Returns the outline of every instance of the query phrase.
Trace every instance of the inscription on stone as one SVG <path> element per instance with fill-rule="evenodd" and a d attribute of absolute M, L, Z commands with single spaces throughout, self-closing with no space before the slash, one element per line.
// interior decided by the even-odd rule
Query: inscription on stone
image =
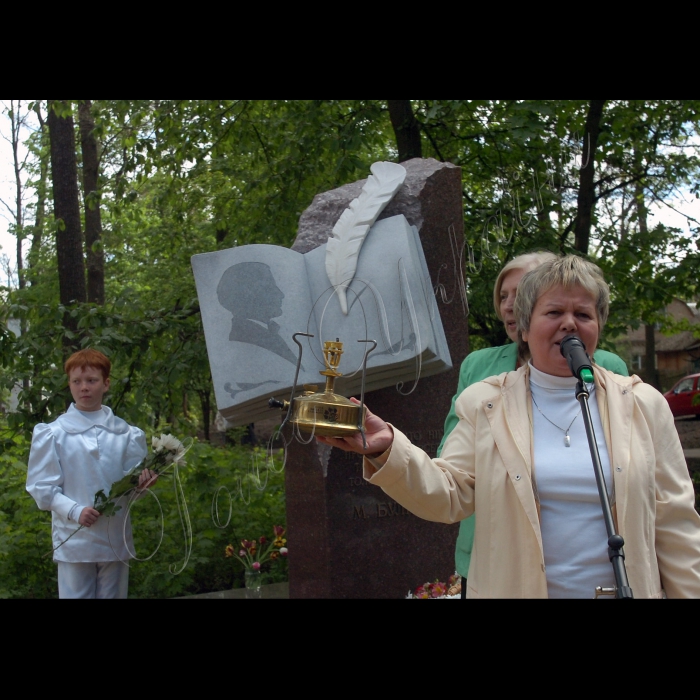
<path fill-rule="evenodd" d="M 353 509 L 353 520 L 358 518 L 362 519 L 366 519 L 370 517 L 366 513 L 363 505 L 358 506 L 354 504 Z"/>
<path fill-rule="evenodd" d="M 380 503 L 376 504 L 378 517 L 383 517 L 401 515 L 410 515 L 410 512 L 405 508 L 399 504 L 393 501 L 385 503 Z"/>
<path fill-rule="evenodd" d="M 371 506 L 366 504 L 360 505 L 353 504 L 352 519 L 368 519 L 372 517 L 382 518 L 387 517 L 410 515 L 410 511 L 394 501 L 376 503 Z M 367 512 L 364 508 L 367 505 Z"/>

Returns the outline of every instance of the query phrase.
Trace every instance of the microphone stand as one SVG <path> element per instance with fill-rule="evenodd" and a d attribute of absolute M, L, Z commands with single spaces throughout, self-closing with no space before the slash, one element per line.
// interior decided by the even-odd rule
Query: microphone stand
<path fill-rule="evenodd" d="M 576 397 L 580 404 L 591 455 L 608 538 L 608 555 L 613 569 L 616 585 L 614 589 L 600 587 L 596 587 L 596 598 L 601 595 L 614 595 L 618 599 L 633 599 L 633 593 L 628 581 L 624 560 L 625 556 L 623 551 L 624 539 L 616 532 L 610 504 L 594 431 L 588 403 L 589 393 L 583 381 L 579 378 L 576 389 Z M 587 371 L 583 370 L 581 374 Z"/>

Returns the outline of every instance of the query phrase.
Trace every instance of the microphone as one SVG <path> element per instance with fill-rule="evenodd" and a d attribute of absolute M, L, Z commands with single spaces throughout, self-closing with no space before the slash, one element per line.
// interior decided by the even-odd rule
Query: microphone
<path fill-rule="evenodd" d="M 590 383 L 594 381 L 592 364 L 585 347 L 581 339 L 574 335 L 567 335 L 562 340 L 560 344 L 560 349 L 562 356 L 566 359 L 573 376 L 584 382 Z"/>

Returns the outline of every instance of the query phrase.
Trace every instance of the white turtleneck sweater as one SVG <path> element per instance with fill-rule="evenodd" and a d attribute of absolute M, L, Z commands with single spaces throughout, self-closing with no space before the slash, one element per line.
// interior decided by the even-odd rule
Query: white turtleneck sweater
<path fill-rule="evenodd" d="M 594 598 L 596 586 L 614 587 L 614 576 L 607 552 L 607 535 L 580 404 L 575 397 L 576 378 L 554 376 L 543 373 L 530 364 L 530 386 L 533 398 L 534 468 L 536 485 L 541 507 L 541 526 L 549 598 Z M 612 495 L 613 483 L 609 457 L 593 385 L 587 385 L 590 392 L 589 407 L 608 494 Z M 567 427 L 571 446 L 566 448 L 564 438 Z"/>

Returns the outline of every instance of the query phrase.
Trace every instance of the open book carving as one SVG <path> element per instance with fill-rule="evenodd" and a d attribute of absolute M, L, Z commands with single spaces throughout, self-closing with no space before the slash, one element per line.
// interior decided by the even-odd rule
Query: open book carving
<path fill-rule="evenodd" d="M 451 360 L 417 230 L 401 215 L 375 222 L 363 241 L 352 279 L 340 285 L 345 293 L 347 314 L 343 310 L 338 288 L 330 282 L 326 272 L 326 244 L 304 254 L 277 246 L 251 245 L 193 256 L 192 260 L 218 408 L 222 415 L 235 426 L 272 416 L 266 404 L 271 395 L 287 399 L 291 391 L 298 351 L 291 337 L 298 331 L 315 335 L 303 340 L 304 353 L 298 381 L 300 385 L 323 383 L 318 371 L 324 368 L 322 349 L 324 340 L 341 339 L 345 348 L 336 391 L 347 396 L 359 392 L 365 344 L 356 341 L 372 338 L 379 344 L 368 360 L 365 390 L 369 391 L 406 382 L 406 393 L 417 379 L 451 369 Z"/>

